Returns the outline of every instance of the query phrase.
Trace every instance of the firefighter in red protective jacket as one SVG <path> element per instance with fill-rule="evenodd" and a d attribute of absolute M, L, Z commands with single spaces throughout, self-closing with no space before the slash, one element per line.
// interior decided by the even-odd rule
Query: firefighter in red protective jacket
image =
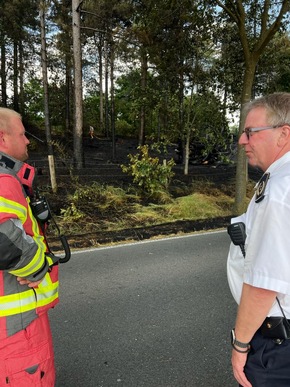
<path fill-rule="evenodd" d="M 23 162 L 28 158 L 27 144 L 29 144 L 20 115 L 14 111 L 6 108 L 0 108 L 0 387 L 5 386 L 27 387 L 32 386 L 54 386 L 55 382 L 54 356 L 52 338 L 48 317 L 48 310 L 58 303 L 58 265 L 54 264 L 50 255 L 40 226 L 33 214 L 29 203 L 33 193 L 32 186 L 34 175 L 34 168 Z"/>

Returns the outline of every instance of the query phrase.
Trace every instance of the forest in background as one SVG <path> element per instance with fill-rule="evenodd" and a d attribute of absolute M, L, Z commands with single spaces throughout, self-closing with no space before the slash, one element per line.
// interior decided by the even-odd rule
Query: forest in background
<path fill-rule="evenodd" d="M 164 144 L 181 141 L 184 154 L 183 160 L 185 174 L 188 167 L 190 143 L 203 143 L 205 153 L 225 146 L 243 129 L 243 120 L 238 111 L 244 102 L 261 94 L 278 91 L 290 91 L 290 72 L 289 1 L 250 0 L 179 0 L 142 0 L 82 0 L 0 0 L 1 83 L 0 94 L 0 105 L 14 108 L 22 114 L 26 125 L 34 134 L 46 136 L 49 155 L 54 153 L 54 139 L 60 139 L 71 145 L 76 169 L 83 166 L 83 137 L 89 135 L 90 127 L 94 127 L 94 135 L 112 139 L 113 158 L 117 135 L 137 138 L 140 146 L 149 143 Z M 236 200 L 237 213 L 245 203 L 246 189 L 246 166 L 244 154 L 238 148 L 237 165 Z M 232 112 L 238 116 L 231 122 Z"/>

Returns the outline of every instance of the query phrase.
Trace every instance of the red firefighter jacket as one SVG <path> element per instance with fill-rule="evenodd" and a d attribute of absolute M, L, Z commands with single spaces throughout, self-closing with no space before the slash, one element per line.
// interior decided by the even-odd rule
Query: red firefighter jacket
<path fill-rule="evenodd" d="M 58 301 L 58 268 L 46 254 L 47 248 L 41 227 L 32 213 L 30 205 L 30 197 L 33 192 L 33 182 L 35 175 L 34 168 L 7 155 L 0 152 L 0 340 L 12 335 L 28 326 L 36 317 L 55 305 Z M 30 288 L 26 285 L 20 285 L 17 280 L 18 276 L 33 281 L 37 281 L 43 278 L 42 282 L 35 288 Z"/>

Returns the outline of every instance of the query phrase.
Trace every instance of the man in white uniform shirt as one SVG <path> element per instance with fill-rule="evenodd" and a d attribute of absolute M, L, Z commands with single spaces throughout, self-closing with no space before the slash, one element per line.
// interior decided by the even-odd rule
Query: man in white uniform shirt
<path fill-rule="evenodd" d="M 290 340 L 286 338 L 290 335 L 290 93 L 275 93 L 250 102 L 244 106 L 246 114 L 245 129 L 239 140 L 239 144 L 243 146 L 250 165 L 259 168 L 265 173 L 256 187 L 256 192 L 249 205 L 246 213 L 238 217 L 232 219 L 232 224 L 240 222 L 245 226 L 244 256 L 239 245 L 231 244 L 227 268 L 229 285 L 234 298 L 239 305 L 234 329 L 232 333 L 232 363 L 234 375 L 239 384 L 244 387 L 290 387 Z"/>

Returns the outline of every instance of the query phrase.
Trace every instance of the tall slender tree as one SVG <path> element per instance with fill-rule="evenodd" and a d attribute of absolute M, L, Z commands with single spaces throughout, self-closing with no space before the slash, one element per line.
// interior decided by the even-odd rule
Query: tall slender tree
<path fill-rule="evenodd" d="M 44 102 L 45 124 L 46 139 L 48 150 L 48 158 L 52 190 L 55 194 L 57 191 L 57 187 L 55 169 L 53 150 L 50 121 L 49 98 L 48 78 L 47 69 L 47 60 L 46 37 L 46 15 L 49 4 L 46 0 L 41 0 L 40 3 L 39 13 L 40 15 L 41 41 L 41 55 L 42 73 L 44 96 Z"/>
<path fill-rule="evenodd" d="M 37 29 L 38 4 L 37 0 L 13 0 L 9 2 L 2 0 L 0 3 L 1 10 L 0 17 L 0 32 L 1 54 L 1 58 L 2 100 L 4 105 L 8 105 L 8 95 L 7 88 L 13 89 L 12 104 L 15 110 L 26 113 L 20 110 L 24 107 L 20 102 L 21 97 L 19 95 L 23 90 L 24 78 L 24 66 L 23 61 L 28 61 L 28 51 L 31 57 L 32 47 L 35 42 L 35 32 Z M 9 85 L 10 78 L 12 81 Z"/>
<path fill-rule="evenodd" d="M 75 104 L 74 106 L 75 110 L 74 131 L 74 163 L 76 168 L 79 169 L 83 167 L 83 109 L 82 102 L 83 96 L 82 89 L 83 91 L 82 78 L 82 62 L 81 39 L 81 16 L 80 9 L 82 1 L 78 0 L 72 0 L 72 18 L 73 40 L 74 74 L 74 100 Z"/>
<path fill-rule="evenodd" d="M 71 134 L 73 131 L 73 90 L 73 62 L 72 39 L 72 5 L 71 0 L 53 0 L 52 12 L 53 14 L 53 20 L 57 28 L 57 34 L 54 36 L 55 44 L 58 54 L 58 62 L 55 67 L 64 67 L 64 71 L 61 73 L 65 73 L 64 88 L 63 87 L 64 93 L 63 97 L 65 101 L 64 113 L 65 123 L 65 132 Z"/>

